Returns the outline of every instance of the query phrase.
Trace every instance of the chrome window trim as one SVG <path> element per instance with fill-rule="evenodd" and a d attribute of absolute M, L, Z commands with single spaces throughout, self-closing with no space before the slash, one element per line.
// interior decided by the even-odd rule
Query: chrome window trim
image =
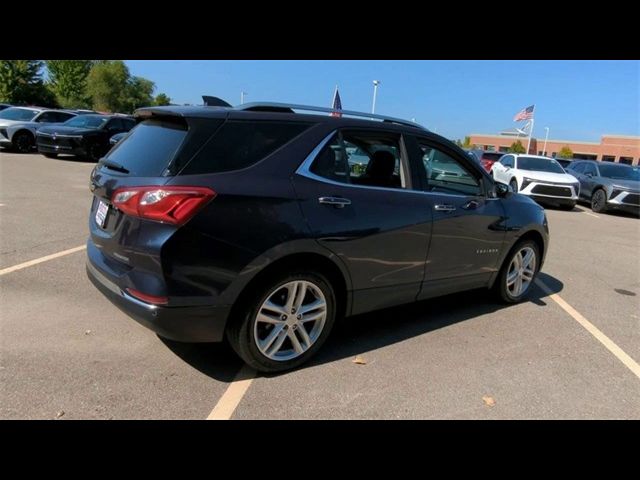
<path fill-rule="evenodd" d="M 428 192 L 420 190 L 401 188 L 392 188 L 350 184 L 352 183 L 342 183 L 322 177 L 310 171 L 310 167 L 317 156 L 338 131 L 338 129 L 334 129 L 313 149 L 294 173 L 301 176 L 323 183 L 347 188 L 366 189 L 368 190 L 408 193 L 433 196 L 434 195 L 441 195 L 464 198 L 473 197 L 477 198 L 480 197 L 489 200 L 497 200 L 497 198 L 490 198 L 486 196 L 479 195 L 473 195 L 453 194 L 441 192 Z"/>

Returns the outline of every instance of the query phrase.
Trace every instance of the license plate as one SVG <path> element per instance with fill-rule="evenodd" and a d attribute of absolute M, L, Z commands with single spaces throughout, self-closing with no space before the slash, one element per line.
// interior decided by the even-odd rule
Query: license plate
<path fill-rule="evenodd" d="M 96 212 L 95 219 L 96 223 L 101 227 L 104 227 L 105 222 L 107 215 L 109 207 L 105 202 L 101 201 L 100 202 Z"/>

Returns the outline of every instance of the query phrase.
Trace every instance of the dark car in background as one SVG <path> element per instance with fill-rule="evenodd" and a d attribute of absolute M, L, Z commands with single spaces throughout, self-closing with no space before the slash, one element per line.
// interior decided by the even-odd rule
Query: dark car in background
<path fill-rule="evenodd" d="M 246 104 L 236 107 L 150 107 L 136 111 L 141 122 L 96 165 L 89 180 L 92 196 L 87 247 L 87 274 L 94 285 L 119 308 L 163 337 L 185 342 L 216 342 L 226 339 L 243 360 L 260 371 L 278 371 L 296 367 L 310 358 L 323 344 L 337 318 L 475 288 L 492 288 L 503 302 L 514 303 L 525 299 L 545 258 L 549 231 L 544 210 L 528 197 L 510 192 L 507 186 L 495 183 L 485 171 L 454 143 L 411 122 L 373 114 L 342 111 L 345 117 L 298 113 L 304 111 L 329 113 L 332 109 L 284 104 Z M 354 173 L 349 155 L 356 155 L 361 169 Z"/>
<path fill-rule="evenodd" d="M 115 115 L 84 114 L 76 117 L 60 125 L 45 127 L 38 130 L 36 140 L 38 151 L 48 157 L 54 158 L 59 154 L 68 154 L 86 158 L 93 161 L 99 160 L 111 147 L 109 141 L 112 136 L 119 133 L 127 132 L 135 126 L 135 120 L 131 117 Z"/>
<path fill-rule="evenodd" d="M 576 160 L 571 163 L 567 171 L 578 179 L 580 183 L 580 200 L 589 202 L 593 211 L 600 213 L 609 210 L 619 210 L 636 214 L 640 214 L 640 167 L 617 163 L 601 162 L 590 160 Z"/>
<path fill-rule="evenodd" d="M 568 171 L 569 166 L 573 163 L 574 160 L 572 159 L 568 159 L 555 157 L 554 159 L 562 166 L 565 171 Z"/>
<path fill-rule="evenodd" d="M 12 105 L 3 103 L 0 103 L 0 111 L 4 110 L 4 109 L 12 107 Z"/>

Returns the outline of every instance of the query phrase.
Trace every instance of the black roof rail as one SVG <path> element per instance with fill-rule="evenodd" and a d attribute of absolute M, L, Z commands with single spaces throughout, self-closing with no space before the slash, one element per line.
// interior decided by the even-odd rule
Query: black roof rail
<path fill-rule="evenodd" d="M 233 107 L 234 110 L 245 111 L 264 111 L 273 112 L 292 113 L 296 110 L 315 112 L 332 113 L 339 113 L 343 115 L 352 116 L 369 119 L 376 119 L 391 123 L 399 124 L 427 130 L 425 127 L 414 122 L 392 117 L 376 114 L 345 110 L 341 110 L 329 108 L 305 105 L 270 102 L 253 102 Z"/>

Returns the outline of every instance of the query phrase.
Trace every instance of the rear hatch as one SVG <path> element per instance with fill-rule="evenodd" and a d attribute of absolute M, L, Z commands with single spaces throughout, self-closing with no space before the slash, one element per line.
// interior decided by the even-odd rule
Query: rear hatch
<path fill-rule="evenodd" d="M 145 292 L 154 296 L 166 296 L 167 292 L 162 273 L 161 249 L 170 236 L 215 194 L 201 187 L 188 188 L 166 186 L 174 176 L 223 122 L 223 118 L 210 118 L 186 119 L 180 116 L 154 116 L 140 123 L 98 163 L 91 174 L 90 185 L 93 197 L 89 221 L 90 237 L 88 252 L 90 261 L 122 289 L 144 287 Z"/>

